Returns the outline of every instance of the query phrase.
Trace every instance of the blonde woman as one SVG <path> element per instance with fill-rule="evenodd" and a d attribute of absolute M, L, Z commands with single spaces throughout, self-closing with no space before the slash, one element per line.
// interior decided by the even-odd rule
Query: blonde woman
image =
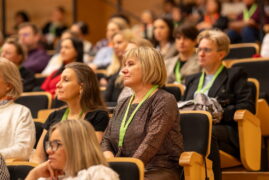
<path fill-rule="evenodd" d="M 79 120 L 65 120 L 53 126 L 52 127 L 49 132 L 49 141 L 46 142 L 46 150 L 49 156 L 49 159 L 32 170 L 27 176 L 26 180 L 35 180 L 44 177 L 41 179 L 92 179 L 99 180 L 103 179 L 110 180 L 119 180 L 118 175 L 114 171 L 107 167 L 108 165 L 102 153 L 96 137 L 95 132 L 91 124 L 85 121 Z"/>
<path fill-rule="evenodd" d="M 30 111 L 27 107 L 14 103 L 14 100 L 19 97 L 22 92 L 22 83 L 19 71 L 15 64 L 8 60 L 0 57 L 0 125 L 0 154 L 6 159 L 11 158 L 23 160 L 28 160 L 33 148 L 35 141 L 35 128 Z"/>
<path fill-rule="evenodd" d="M 133 90 L 134 94 L 122 100 L 117 106 L 106 130 L 103 138 L 102 145 L 105 157 L 109 158 L 114 157 L 132 157 L 137 158 L 143 161 L 145 165 L 145 179 L 163 180 L 167 179 L 172 180 L 178 180 L 180 171 L 178 164 L 178 159 L 182 151 L 183 142 L 181 133 L 180 132 L 179 117 L 176 100 L 173 95 L 160 88 L 165 85 L 167 76 L 163 58 L 159 52 L 153 48 L 147 47 L 134 48 L 126 52 L 123 59 L 123 67 L 121 71 L 123 75 L 123 85 L 129 87 Z"/>
<path fill-rule="evenodd" d="M 110 105 L 114 105 L 118 100 L 118 98 L 122 91 L 124 87 L 123 84 L 123 80 L 121 76 L 120 75 L 120 70 L 122 67 L 122 61 L 124 53 L 132 48 L 142 46 L 148 47 L 152 47 L 152 44 L 147 40 L 138 38 L 134 38 L 133 34 L 128 30 L 126 30 L 121 32 L 117 33 L 113 36 L 113 42 L 115 54 L 114 58 L 111 65 L 108 67 L 107 71 L 107 75 L 109 79 L 106 91 L 105 92 L 105 101 L 110 103 L 108 104 Z"/>

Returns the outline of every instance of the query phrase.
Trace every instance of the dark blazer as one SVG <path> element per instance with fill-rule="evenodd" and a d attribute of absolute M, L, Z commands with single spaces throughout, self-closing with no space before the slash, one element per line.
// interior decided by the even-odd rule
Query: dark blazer
<path fill-rule="evenodd" d="M 121 92 L 123 88 L 124 87 L 122 83 L 116 83 L 116 81 L 119 75 L 119 72 L 116 73 L 111 76 L 110 76 L 106 90 L 104 94 L 104 98 L 106 102 L 114 102 L 116 103 Z"/>
<path fill-rule="evenodd" d="M 227 125 L 231 125 L 235 127 L 236 123 L 233 118 L 235 111 L 241 109 L 246 109 L 255 114 L 255 94 L 250 87 L 247 82 L 247 74 L 240 68 L 229 68 L 231 69 L 224 68 L 214 82 L 211 88 L 210 88 L 207 96 L 217 98 L 218 102 L 220 103 L 224 110 L 223 118 L 220 124 Z M 194 94 L 197 89 L 199 80 L 201 73 L 197 73 L 186 78 L 186 88 L 184 96 L 182 100 L 189 100 L 193 99 Z"/>
<path fill-rule="evenodd" d="M 26 92 L 31 92 L 35 86 L 35 82 L 36 82 L 35 76 L 33 72 L 29 70 L 22 66 L 19 69 L 21 77 L 23 81 L 23 91 Z"/>

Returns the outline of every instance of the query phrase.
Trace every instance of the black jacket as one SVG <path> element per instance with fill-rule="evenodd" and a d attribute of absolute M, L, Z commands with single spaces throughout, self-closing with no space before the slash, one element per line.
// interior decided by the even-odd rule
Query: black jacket
<path fill-rule="evenodd" d="M 220 124 L 227 125 L 231 125 L 233 126 L 237 124 L 234 120 L 234 114 L 236 110 L 242 109 L 246 109 L 255 114 L 255 92 L 250 86 L 247 82 L 247 74 L 240 68 L 229 68 L 231 69 L 224 68 L 214 82 L 211 88 L 210 88 L 207 96 L 217 98 L 218 102 L 220 103 L 224 110 L 223 118 Z M 189 100 L 193 99 L 194 94 L 197 89 L 199 80 L 201 73 L 199 73 L 186 77 L 186 88 L 184 96 L 182 100 Z"/>
<path fill-rule="evenodd" d="M 22 66 L 21 66 L 19 70 L 20 72 L 21 77 L 23 81 L 23 91 L 26 92 L 31 92 L 35 86 L 35 83 L 36 81 L 34 73 Z"/>

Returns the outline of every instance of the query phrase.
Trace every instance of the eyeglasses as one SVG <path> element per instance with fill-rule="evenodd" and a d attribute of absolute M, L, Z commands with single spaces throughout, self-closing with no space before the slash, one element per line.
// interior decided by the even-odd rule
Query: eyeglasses
<path fill-rule="evenodd" d="M 209 53 L 213 51 L 213 49 L 209 48 L 197 48 L 196 51 L 196 53 L 198 53 L 202 51 L 206 53 Z"/>
<path fill-rule="evenodd" d="M 18 33 L 19 37 L 28 37 L 32 35 L 31 33 L 19 33 L 19 35 Z"/>
<path fill-rule="evenodd" d="M 46 151 L 50 148 L 52 152 L 53 151 L 54 152 L 58 150 L 59 146 L 62 146 L 62 144 L 59 140 L 56 140 L 52 141 L 48 141 L 45 143 L 45 147 Z"/>

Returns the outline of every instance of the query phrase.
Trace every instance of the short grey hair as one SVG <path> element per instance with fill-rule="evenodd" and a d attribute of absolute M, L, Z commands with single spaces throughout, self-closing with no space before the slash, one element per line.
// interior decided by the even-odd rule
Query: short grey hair
<path fill-rule="evenodd" d="M 11 86 L 11 89 L 6 95 L 15 99 L 18 98 L 23 91 L 22 80 L 17 66 L 13 63 L 5 58 L 1 57 L 0 58 L 0 76 L 2 76 L 3 80 Z"/>
<path fill-rule="evenodd" d="M 199 34 L 197 40 L 198 38 L 198 44 L 200 43 L 202 39 L 207 39 L 212 41 L 216 44 L 217 48 L 218 51 L 222 51 L 226 52 L 227 55 L 229 52 L 230 39 L 229 38 L 225 33 L 219 30 L 215 29 L 211 30 L 207 30 L 203 31 Z"/>

